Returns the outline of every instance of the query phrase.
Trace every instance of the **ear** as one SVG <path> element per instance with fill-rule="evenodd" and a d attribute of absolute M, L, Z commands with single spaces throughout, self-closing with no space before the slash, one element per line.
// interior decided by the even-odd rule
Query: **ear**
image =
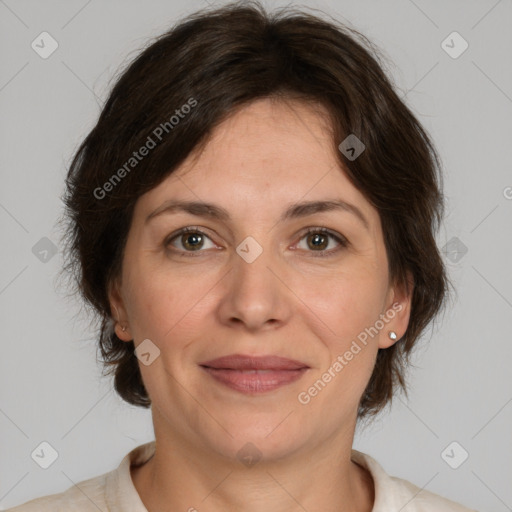
<path fill-rule="evenodd" d="M 403 337 L 407 329 L 409 322 L 411 310 L 412 295 L 414 288 L 414 280 L 410 271 L 407 271 L 407 283 L 395 284 L 390 288 L 387 299 L 385 311 L 382 313 L 389 319 L 379 337 L 378 348 L 389 348 Z M 388 336 L 390 331 L 396 332 L 396 339 L 392 339 Z"/>
<path fill-rule="evenodd" d="M 131 335 L 129 327 L 127 311 L 120 291 L 120 283 L 116 278 L 109 286 L 108 294 L 111 310 L 111 315 L 115 323 L 115 332 L 118 338 L 124 341 L 132 341 L 133 337 Z M 123 326 L 125 329 L 123 332 Z"/>

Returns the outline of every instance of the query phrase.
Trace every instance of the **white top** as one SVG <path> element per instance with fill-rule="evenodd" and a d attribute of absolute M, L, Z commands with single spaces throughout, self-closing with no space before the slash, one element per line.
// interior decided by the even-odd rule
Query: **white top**
<path fill-rule="evenodd" d="M 99 512 L 148 512 L 141 500 L 131 479 L 130 466 L 143 464 L 154 454 L 156 445 L 154 440 L 135 448 L 125 456 L 117 469 L 99 476 L 77 483 L 79 489 L 74 485 L 64 492 L 35 499 L 8 510 L 11 512 Z M 373 478 L 375 489 L 375 500 L 372 512 L 395 512 L 401 510 L 405 512 L 476 512 L 457 503 L 422 489 L 407 481 L 386 474 L 383 468 L 371 456 L 352 449 L 351 459 L 368 470 Z"/>

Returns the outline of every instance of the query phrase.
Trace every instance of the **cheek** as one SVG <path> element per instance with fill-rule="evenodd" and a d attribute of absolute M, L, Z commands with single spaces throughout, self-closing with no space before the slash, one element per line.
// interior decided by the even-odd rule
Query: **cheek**
<path fill-rule="evenodd" d="M 343 348 L 347 342 L 372 325 L 378 320 L 386 292 L 385 281 L 378 272 L 370 272 L 355 267 L 346 271 L 334 272 L 328 277 L 320 280 L 303 278 L 302 283 L 302 294 L 305 298 L 304 303 L 309 307 L 304 310 L 309 312 L 310 317 L 313 311 L 323 323 L 323 327 L 330 344 Z"/>
<path fill-rule="evenodd" d="M 182 345 L 187 343 L 187 333 L 193 333 L 197 327 L 208 303 L 207 297 L 209 290 L 215 285 L 215 279 L 209 279 L 203 274 L 196 276 L 186 275 L 178 270 L 164 271 L 160 268 L 150 268 L 142 265 L 132 271 L 127 283 L 128 297 L 128 312 L 133 333 L 136 344 L 144 339 L 149 338 L 160 347 Z"/>
<path fill-rule="evenodd" d="M 370 329 L 378 321 L 386 289 L 384 281 L 376 274 L 365 272 L 358 272 L 337 273 L 328 280 L 309 287 L 309 297 L 304 302 L 311 308 L 304 308 L 303 313 L 309 320 L 309 326 L 323 346 L 324 355 L 319 367 L 304 386 L 302 399 L 311 400 L 312 410 L 321 411 L 332 410 L 332 420 L 338 423 L 346 412 L 355 410 L 373 371 L 378 346 L 377 342 L 378 338 Z"/>

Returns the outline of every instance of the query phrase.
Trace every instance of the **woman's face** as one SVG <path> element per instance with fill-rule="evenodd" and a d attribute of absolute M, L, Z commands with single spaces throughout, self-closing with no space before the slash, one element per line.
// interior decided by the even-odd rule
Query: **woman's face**
<path fill-rule="evenodd" d="M 190 158 L 161 184 L 138 199 L 128 237 L 120 281 L 109 295 L 128 331 L 124 332 L 116 325 L 117 336 L 126 341 L 132 340 L 146 354 L 139 363 L 143 380 L 152 402 L 155 433 L 230 457 L 243 454 L 249 441 L 268 459 L 317 448 L 329 438 L 351 445 L 359 401 L 373 370 L 377 350 L 393 344 L 387 333 L 393 329 L 400 338 L 405 332 L 409 316 L 409 298 L 402 289 L 391 287 L 379 214 L 341 171 L 323 117 L 302 102 L 275 102 L 265 99 L 251 103 L 219 126 L 203 152 L 194 160 Z M 164 209 L 172 201 L 212 204 L 211 210 L 205 207 Z M 294 366 L 270 360 L 255 362 L 248 357 L 277 356 L 300 363 Z M 340 202 L 346 206 L 324 209 L 297 205 L 327 201 Z M 216 363 L 211 361 L 229 355 L 249 356 Z M 188 228 L 191 232 L 178 235 L 180 229 Z M 307 234 L 309 227 L 320 232 Z"/>

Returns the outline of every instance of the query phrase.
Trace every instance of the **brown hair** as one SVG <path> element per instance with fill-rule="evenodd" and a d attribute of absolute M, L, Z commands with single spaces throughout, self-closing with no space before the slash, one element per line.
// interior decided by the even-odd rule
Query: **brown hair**
<path fill-rule="evenodd" d="M 171 174 L 192 152 L 204 144 L 214 128 L 239 107 L 259 98 L 296 98 L 326 106 L 333 131 L 333 147 L 349 179 L 380 212 L 391 281 L 407 285 L 407 270 L 414 280 L 410 321 L 405 335 L 391 347 L 378 350 L 374 371 L 359 403 L 358 418 L 375 416 L 391 399 L 397 385 L 407 392 L 405 379 L 410 353 L 426 326 L 442 308 L 449 284 L 434 236 L 442 216 L 443 204 L 439 158 L 428 135 L 406 105 L 401 101 L 383 70 L 378 50 L 362 34 L 340 23 L 288 8 L 268 14 L 258 2 L 244 2 L 196 12 L 156 39 L 138 55 L 117 80 L 95 125 L 75 154 L 68 173 L 64 198 L 68 225 L 64 240 L 67 246 L 65 270 L 69 271 L 78 291 L 100 319 L 99 346 L 107 374 L 113 374 L 116 392 L 130 404 L 149 407 L 151 402 L 142 381 L 133 343 L 122 342 L 114 332 L 108 295 L 109 286 L 120 273 L 124 248 L 136 200 Z M 337 147 L 351 133 L 365 144 L 366 150 L 355 160 L 349 159 Z M 134 159 L 134 152 L 151 141 L 155 144 L 143 159 Z"/>

